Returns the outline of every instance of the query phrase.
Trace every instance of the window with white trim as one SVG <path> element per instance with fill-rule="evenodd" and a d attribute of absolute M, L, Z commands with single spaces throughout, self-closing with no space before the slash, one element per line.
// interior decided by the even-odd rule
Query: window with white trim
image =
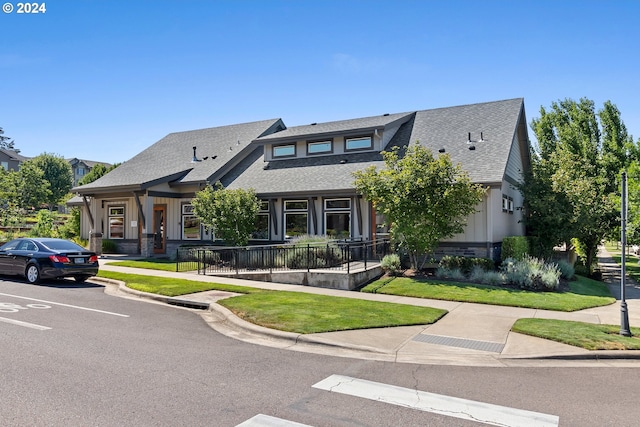
<path fill-rule="evenodd" d="M 503 212 L 513 214 L 514 212 L 514 202 L 512 197 L 508 196 L 504 193 L 502 196 L 502 210 Z"/>
<path fill-rule="evenodd" d="M 332 140 L 325 140 L 323 141 L 313 141 L 307 142 L 307 154 L 314 155 L 312 154 L 330 153 L 333 151 Z"/>
<path fill-rule="evenodd" d="M 108 206 L 108 239 L 124 239 L 125 210 L 124 206 Z"/>
<path fill-rule="evenodd" d="M 194 214 L 193 210 L 193 206 L 190 204 L 182 204 L 181 216 L 182 238 L 184 240 L 201 240 L 201 222 L 199 218 Z"/>
<path fill-rule="evenodd" d="M 325 233 L 326 235 L 336 239 L 345 239 L 351 236 L 350 226 L 351 224 L 351 199 L 345 198 L 338 199 L 324 199 L 325 221 Z"/>
<path fill-rule="evenodd" d="M 272 154 L 274 158 L 279 157 L 296 157 L 296 144 L 287 144 L 285 145 L 277 145 L 272 147 Z"/>
<path fill-rule="evenodd" d="M 308 201 L 304 200 L 289 200 L 284 202 L 285 232 L 285 238 L 289 238 L 297 236 L 308 234 Z"/>
<path fill-rule="evenodd" d="M 345 138 L 345 151 L 373 149 L 372 136 L 361 136 L 359 137 Z"/>
<path fill-rule="evenodd" d="M 266 200 L 260 200 L 260 209 L 257 215 L 256 220 L 255 230 L 252 234 L 251 238 L 257 240 L 268 240 L 270 236 L 269 219 L 269 202 Z"/>

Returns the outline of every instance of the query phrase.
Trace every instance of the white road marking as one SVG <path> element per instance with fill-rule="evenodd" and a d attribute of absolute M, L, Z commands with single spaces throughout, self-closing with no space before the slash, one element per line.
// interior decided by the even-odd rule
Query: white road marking
<path fill-rule="evenodd" d="M 2 293 L 0 295 L 5 296 L 22 299 L 44 303 L 49 304 L 65 307 L 88 311 L 117 316 L 122 317 L 131 317 L 127 315 L 111 312 L 100 310 L 84 307 L 60 303 L 37 299 L 14 295 Z"/>
<path fill-rule="evenodd" d="M 8 323 L 16 325 L 30 328 L 38 330 L 49 330 L 52 328 L 48 327 L 39 325 L 31 323 L 19 321 L 12 319 L 11 319 L 0 317 L 0 322 Z"/>
<path fill-rule="evenodd" d="M 259 414 L 246 421 L 236 426 L 237 427 L 301 427 L 311 427 L 307 425 L 270 416 Z"/>
<path fill-rule="evenodd" d="M 420 410 L 497 426 L 540 427 L 557 427 L 559 422 L 559 416 L 523 410 L 458 398 L 415 390 L 339 375 L 333 375 L 313 385 L 315 388 L 369 399 Z"/>

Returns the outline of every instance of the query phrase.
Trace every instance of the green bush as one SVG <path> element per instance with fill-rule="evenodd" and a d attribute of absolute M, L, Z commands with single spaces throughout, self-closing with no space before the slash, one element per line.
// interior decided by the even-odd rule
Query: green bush
<path fill-rule="evenodd" d="M 339 265 L 342 261 L 342 252 L 335 241 L 325 236 L 313 236 L 305 235 L 294 238 L 286 245 L 287 249 L 285 253 L 286 259 L 286 267 L 294 269 L 321 268 L 331 267 Z"/>
<path fill-rule="evenodd" d="M 507 259 L 511 259 L 520 260 L 524 259 L 527 254 L 529 254 L 529 246 L 527 238 L 524 236 L 511 236 L 503 238 L 501 253 L 501 259 L 503 262 Z"/>
<path fill-rule="evenodd" d="M 501 266 L 501 271 L 505 278 L 506 283 L 517 287 L 521 289 L 537 291 L 548 290 L 557 290 L 561 273 L 556 263 L 547 263 L 540 259 L 528 256 L 523 259 L 519 260 L 511 258 L 506 259 Z"/>
<path fill-rule="evenodd" d="M 31 229 L 30 234 L 35 237 L 57 237 L 54 228 L 54 213 L 46 209 L 43 209 L 37 212 L 36 218 L 36 222 L 35 226 Z"/>
<path fill-rule="evenodd" d="M 459 256 L 453 256 L 447 255 L 442 258 L 438 266 L 451 270 L 458 269 L 465 275 L 471 274 L 472 271 L 476 266 L 481 268 L 486 271 L 494 270 L 495 266 L 492 260 L 484 258 L 475 258 Z"/>
<path fill-rule="evenodd" d="M 452 268 L 452 269 L 445 267 L 439 266 L 436 271 L 436 277 L 445 279 L 458 280 L 464 280 L 465 276 L 463 272 L 458 268 Z"/>
<path fill-rule="evenodd" d="M 569 280 L 573 279 L 575 275 L 575 270 L 574 266 L 570 263 L 566 261 L 562 260 L 561 260 L 557 262 L 557 265 L 561 273 L 561 277 L 564 279 Z"/>
<path fill-rule="evenodd" d="M 117 246 L 116 242 L 107 239 L 103 239 L 102 242 L 102 252 L 105 253 L 109 253 L 113 254 L 117 253 Z"/>
<path fill-rule="evenodd" d="M 398 254 L 390 254 L 384 256 L 381 262 L 381 266 L 382 270 L 393 276 L 398 275 L 401 269 L 401 262 L 400 258 Z"/>

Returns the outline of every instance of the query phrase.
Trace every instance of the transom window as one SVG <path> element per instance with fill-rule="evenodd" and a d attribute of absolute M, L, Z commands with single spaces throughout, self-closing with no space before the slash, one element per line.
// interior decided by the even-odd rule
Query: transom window
<path fill-rule="evenodd" d="M 328 140 L 324 141 L 316 141 L 307 143 L 307 153 L 310 154 L 328 153 L 332 152 L 332 140 Z"/>
<path fill-rule="evenodd" d="M 285 238 L 289 238 L 297 236 L 308 234 L 308 202 L 305 200 L 290 200 L 284 202 L 285 230 Z"/>
<path fill-rule="evenodd" d="M 360 136 L 362 137 L 345 138 L 345 150 L 360 150 L 369 149 L 373 148 L 371 136 Z"/>
<path fill-rule="evenodd" d="M 296 148 L 295 144 L 288 144 L 286 145 L 280 145 L 274 146 L 272 147 L 273 157 L 292 157 L 296 156 Z"/>
<path fill-rule="evenodd" d="M 108 231 L 108 235 L 109 239 L 124 239 L 125 210 L 124 206 L 110 206 L 108 209 L 108 222 L 109 226 Z"/>
<path fill-rule="evenodd" d="M 325 211 L 325 234 L 333 238 L 340 239 L 345 239 L 350 237 L 351 213 L 351 200 L 347 198 L 348 199 L 325 199 L 324 203 Z"/>

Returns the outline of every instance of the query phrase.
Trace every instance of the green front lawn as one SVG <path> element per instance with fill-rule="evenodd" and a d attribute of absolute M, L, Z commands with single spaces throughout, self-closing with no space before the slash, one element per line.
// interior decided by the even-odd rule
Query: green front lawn
<path fill-rule="evenodd" d="M 149 269 L 167 271 L 176 271 L 176 262 L 171 260 L 165 259 L 157 259 L 149 258 L 151 259 L 131 260 L 109 262 L 109 265 L 118 266 Z"/>
<path fill-rule="evenodd" d="M 608 305 L 614 303 L 616 299 L 611 296 L 608 287 L 604 283 L 579 276 L 576 281 L 570 282 L 570 292 L 536 292 L 493 286 L 445 281 L 441 280 L 425 280 L 403 277 L 384 277 L 364 287 L 363 292 L 379 293 L 404 296 L 453 301 L 469 302 L 560 311 L 575 311 L 593 307 Z"/>
<path fill-rule="evenodd" d="M 167 296 L 176 296 L 209 290 L 220 290 L 246 294 L 217 301 L 243 319 L 268 328 L 305 334 L 345 330 L 402 326 L 433 323 L 446 314 L 446 310 L 391 303 L 377 302 L 348 298 L 293 292 L 263 290 L 256 288 L 160 277 L 119 273 L 101 270 L 97 276 L 123 281 L 132 289 Z"/>
<path fill-rule="evenodd" d="M 595 324 L 579 322 L 548 319 L 530 318 L 524 318 L 516 321 L 512 328 L 512 331 L 538 337 L 592 350 L 640 350 L 640 328 L 630 328 L 632 336 L 626 337 L 619 334 L 621 326 Z"/>

